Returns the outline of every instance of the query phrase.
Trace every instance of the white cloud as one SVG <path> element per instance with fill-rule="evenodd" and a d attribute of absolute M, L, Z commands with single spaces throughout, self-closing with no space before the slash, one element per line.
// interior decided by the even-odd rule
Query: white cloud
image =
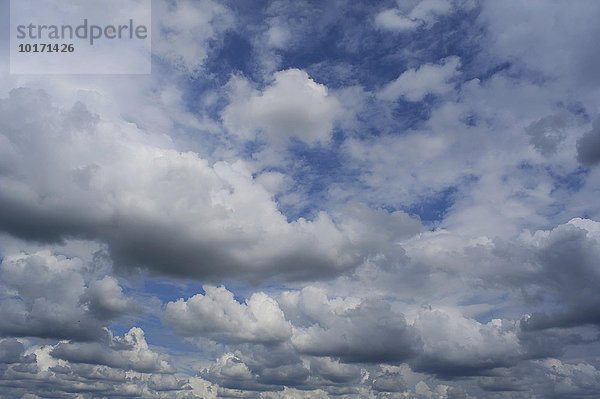
<path fill-rule="evenodd" d="M 454 8 L 453 4 L 447 0 L 422 0 L 414 6 L 410 12 L 407 12 L 398 8 L 384 10 L 377 14 L 375 18 L 375 26 L 383 30 L 398 32 L 412 31 L 422 26 L 429 27 L 436 22 L 439 17 L 448 14 L 452 12 Z M 405 4 L 402 2 L 398 2 L 400 7 L 404 8 Z"/>
<path fill-rule="evenodd" d="M 155 22 L 154 31 L 161 33 L 153 36 L 152 52 L 188 73 L 196 73 L 201 69 L 209 53 L 211 42 L 217 40 L 223 32 L 232 27 L 234 20 L 230 11 L 223 5 L 210 0 L 205 0 L 190 2 L 173 2 L 166 0 L 161 0 L 153 3 L 153 18 Z"/>
<path fill-rule="evenodd" d="M 553 78 L 552 84 L 560 86 L 563 90 L 568 86 L 570 91 L 581 91 L 578 99 L 586 98 L 588 91 L 595 92 L 598 79 L 597 70 L 600 65 L 600 58 L 594 50 L 596 44 L 590 38 L 596 36 L 600 30 L 593 16 L 598 13 L 600 4 L 594 1 L 586 1 L 577 5 L 567 2 L 555 2 L 548 4 L 533 1 L 483 2 L 479 19 L 486 27 L 488 34 L 483 38 L 490 51 L 500 59 L 509 61 L 519 67 L 524 67 Z M 514 13 L 515 7 L 519 7 L 519 13 Z M 547 23 L 554 20 L 553 24 Z"/>
<path fill-rule="evenodd" d="M 165 322 L 173 326 L 179 334 L 187 336 L 205 336 L 220 342 L 242 342 L 265 343 L 283 341 L 291 337 L 291 326 L 286 320 L 276 301 L 263 293 L 254 293 L 245 303 L 241 304 L 236 301 L 232 293 L 223 287 L 204 286 L 205 295 L 198 294 L 185 301 L 181 299 L 175 302 L 169 302 L 166 306 L 163 318 Z"/>
<path fill-rule="evenodd" d="M 285 21 L 283 21 L 279 18 L 270 18 L 267 31 L 265 33 L 267 44 L 269 47 L 277 49 L 284 49 L 288 44 L 292 37 L 291 33 L 286 25 Z"/>
<path fill-rule="evenodd" d="M 260 394 L 260 399 L 327 399 L 330 397 L 325 391 L 318 389 L 320 390 L 305 391 L 286 387 L 283 391 L 279 392 L 264 392 Z"/>
<path fill-rule="evenodd" d="M 306 72 L 298 69 L 289 69 L 274 74 L 272 84 L 259 91 L 251 88 L 249 82 L 240 77 L 233 77 L 229 84 L 230 90 L 230 103 L 223 112 L 222 116 L 224 124 L 229 131 L 246 139 L 252 139 L 258 134 L 262 134 L 267 140 L 280 144 L 293 137 L 312 145 L 319 143 L 326 143 L 330 138 L 336 120 L 341 112 L 341 107 L 337 99 L 329 93 L 327 87 L 312 80 Z"/>
<path fill-rule="evenodd" d="M 451 81 L 459 74 L 460 61 L 458 57 L 449 57 L 444 59 L 438 64 L 425 64 L 416 69 L 412 68 L 404 72 L 395 80 L 389 83 L 381 89 L 377 95 L 381 99 L 387 101 L 395 101 L 400 98 L 404 98 L 409 101 L 414 102 L 421 101 L 427 94 L 442 95 L 449 93 L 454 89 L 454 83 Z"/>
<path fill-rule="evenodd" d="M 389 9 L 381 12 L 375 17 L 375 25 L 379 28 L 386 30 L 397 31 L 407 31 L 414 30 L 422 24 L 422 21 L 416 20 L 406 16 L 402 14 L 399 10 L 395 9 Z"/>

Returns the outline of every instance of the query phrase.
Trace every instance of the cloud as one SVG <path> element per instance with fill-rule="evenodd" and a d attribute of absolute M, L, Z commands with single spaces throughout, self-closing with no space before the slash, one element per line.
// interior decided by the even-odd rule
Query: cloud
<path fill-rule="evenodd" d="M 582 164 L 586 166 L 593 166 L 600 163 L 600 118 L 597 118 L 594 122 L 591 130 L 583 135 L 577 142 L 577 160 Z"/>
<path fill-rule="evenodd" d="M 481 24 L 488 30 L 488 34 L 483 38 L 485 45 L 493 55 L 503 60 L 507 60 L 519 67 L 524 67 L 555 79 L 555 83 L 570 90 L 588 90 L 595 85 L 590 82 L 598 82 L 598 77 L 595 72 L 600 64 L 600 58 L 597 53 L 590 50 L 596 46 L 589 38 L 597 34 L 599 29 L 592 15 L 599 10 L 596 2 L 587 2 L 585 7 L 575 6 L 571 4 L 558 2 L 548 6 L 535 2 L 493 2 L 482 5 L 479 17 Z M 547 20 L 557 20 L 556 25 L 551 26 L 547 24 Z M 520 12 L 515 14 L 513 7 L 518 5 Z"/>
<path fill-rule="evenodd" d="M 60 343 L 52 350 L 51 355 L 56 358 L 68 361 L 72 363 L 78 363 L 100 365 L 104 365 L 114 368 L 128 370 L 133 370 L 139 372 L 156 372 L 161 373 L 172 372 L 173 368 L 163 356 L 150 350 L 145 339 L 144 331 L 140 328 L 134 327 L 121 337 L 109 337 L 107 344 L 101 343 Z"/>
<path fill-rule="evenodd" d="M 401 373 L 397 373 L 389 370 L 385 370 L 369 377 L 371 385 L 375 391 L 380 392 L 404 392 L 408 390 L 407 385 Z"/>
<path fill-rule="evenodd" d="M 596 3 L 497 2 L 417 0 L 380 4 L 342 0 L 328 5 L 310 1 L 273 1 L 261 8 L 251 3 L 156 1 L 154 74 L 144 77 L 6 76 L 0 82 L 0 393 L 3 398 L 282 398 L 547 398 L 598 397 L 599 282 L 600 234 L 595 150 L 597 123 L 589 123 L 599 106 Z"/>
<path fill-rule="evenodd" d="M 270 193 L 254 180 L 251 172 L 243 161 L 209 163 L 194 153 L 176 151 L 167 137 L 142 131 L 128 123 L 105 121 L 78 105 L 68 111 L 53 107 L 44 93 L 21 89 L 13 91 L 8 99 L 2 100 L 2 138 L 8 144 L 2 158 L 8 164 L 0 181 L 1 193 L 0 229 L 19 237 L 48 242 L 58 242 L 69 237 L 91 238 L 106 243 L 117 268 L 124 270 L 139 267 L 170 275 L 200 278 L 231 276 L 259 280 L 267 278 L 308 279 L 335 274 L 358 265 L 365 254 L 345 251 L 347 247 L 355 244 L 327 213 L 321 211 L 311 221 L 302 218 L 289 222 L 279 210 Z M 21 113 L 36 110 L 34 118 L 20 121 L 7 117 Z M 322 93 L 322 88 L 313 83 L 313 90 Z M 315 108 L 317 115 L 328 106 Z"/>
<path fill-rule="evenodd" d="M 459 74 L 460 61 L 458 57 L 453 56 L 445 58 L 438 64 L 426 64 L 422 65 L 416 69 L 412 68 L 405 71 L 396 79 L 386 85 L 378 92 L 377 96 L 384 101 L 396 101 L 401 98 L 414 102 L 422 101 L 425 96 L 429 94 L 436 95 L 443 95 L 451 92 L 454 88 L 454 83 L 451 81 Z"/>
<path fill-rule="evenodd" d="M 589 363 L 577 361 L 563 361 L 553 358 L 526 363 L 507 372 L 502 375 L 481 378 L 479 384 L 486 392 L 498 392 L 502 391 L 511 392 L 518 397 L 528 397 L 535 393 L 548 398 L 558 398 L 584 396 L 592 397 L 600 393 L 600 385 L 598 379 L 600 372 L 596 367 Z"/>
<path fill-rule="evenodd" d="M 24 345 L 18 340 L 14 338 L 9 338 L 7 339 L 0 340 L 0 364 L 28 363 L 35 360 L 33 356 L 24 356 Z"/>
<path fill-rule="evenodd" d="M 8 336 L 85 340 L 100 339 L 104 334 L 102 327 L 111 319 L 127 311 L 124 307 L 117 312 L 108 312 L 97 304 L 98 295 L 96 286 L 90 290 L 86 285 L 84 270 L 85 264 L 81 259 L 55 255 L 46 250 L 30 254 L 8 255 L 2 261 L 0 272 L 0 289 L 6 297 L 0 310 L 0 316 L 3 322 L 0 328 L 0 334 Z M 89 309 L 81 298 L 90 297 L 94 298 Z M 121 290 L 115 280 L 111 283 L 116 290 Z M 116 299 L 130 303 L 127 298 Z"/>
<path fill-rule="evenodd" d="M 122 288 L 118 285 L 118 281 L 114 278 L 106 275 L 103 279 L 92 281 L 81 299 L 87 305 L 90 312 L 100 319 L 111 319 L 136 310 L 136 304 L 130 299 L 125 297 Z"/>
<path fill-rule="evenodd" d="M 268 28 L 265 33 L 267 44 L 269 47 L 277 49 L 284 49 L 288 44 L 292 38 L 289 28 L 286 25 L 285 21 L 282 21 L 282 18 L 271 18 L 268 22 Z"/>
<path fill-rule="evenodd" d="M 327 357 L 319 357 L 310 359 L 310 371 L 314 374 L 318 375 L 323 378 L 334 383 L 344 383 L 357 382 L 363 376 L 360 368 L 352 365 L 345 364 Z"/>
<path fill-rule="evenodd" d="M 207 369 L 203 371 L 203 377 L 218 385 L 228 389 L 245 390 L 243 389 L 257 390 L 261 388 L 260 384 L 257 384 L 255 380 L 256 377 L 245 363 L 239 357 L 232 353 L 226 353 L 221 356 Z"/>
<path fill-rule="evenodd" d="M 570 113 L 563 111 L 563 112 L 544 117 L 526 127 L 526 132 L 530 137 L 530 143 L 543 155 L 547 156 L 556 153 L 558 145 L 564 141 L 566 137 L 565 129 L 567 128 L 573 118 Z"/>
<path fill-rule="evenodd" d="M 533 236 L 536 256 L 539 261 L 539 267 L 529 277 L 527 283 L 539 286 L 547 299 L 558 304 L 557 309 L 552 312 L 537 312 L 526 318 L 523 323 L 525 329 L 531 329 L 535 330 L 559 327 L 565 328 L 590 324 L 600 326 L 600 314 L 597 309 L 600 302 L 600 296 L 595 288 L 600 282 L 600 271 L 597 267 L 596 259 L 600 256 L 600 223 L 589 220 L 577 218 L 550 231 L 539 231 Z"/>
<path fill-rule="evenodd" d="M 377 27 L 381 29 L 393 31 L 410 31 L 415 29 L 419 27 L 422 23 L 422 21 L 410 18 L 402 14 L 399 10 L 395 9 L 389 9 L 383 11 L 376 15 L 374 22 Z"/>
<path fill-rule="evenodd" d="M 25 350 L 27 354 L 17 362 L 12 362 L 5 368 L 0 368 L 0 387 L 4 398 L 40 397 L 72 397 L 74 393 L 90 397 L 99 396 L 109 398 L 137 397 L 167 399 L 216 398 L 217 390 L 214 385 L 198 377 L 186 378 L 165 372 L 163 363 L 157 373 L 149 372 L 155 365 L 151 365 L 156 353 L 141 348 L 145 342 L 141 330 L 133 329 L 122 338 L 118 338 L 112 343 L 121 345 L 121 349 L 105 348 L 105 353 L 94 353 L 84 344 L 79 348 L 70 348 L 69 345 L 80 345 L 61 343 L 57 345 L 32 346 Z M 73 362 L 60 358 L 53 357 L 53 353 L 73 357 Z M 114 367 L 98 364 L 94 359 L 111 364 Z M 135 372 L 131 369 L 140 368 L 148 372 Z M 135 347 L 131 350 L 125 349 L 127 345 Z M 129 341 L 133 335 L 135 343 Z"/>
<path fill-rule="evenodd" d="M 153 10 L 154 31 L 158 33 L 154 35 L 152 45 L 153 54 L 171 63 L 176 67 L 188 73 L 196 73 L 201 69 L 211 50 L 211 45 L 220 38 L 225 31 L 233 27 L 234 19 L 227 7 L 217 2 L 209 0 L 203 0 L 195 2 L 173 2 L 166 0 L 161 0 L 153 3 Z"/>
<path fill-rule="evenodd" d="M 326 399 L 330 397 L 325 391 L 321 390 L 305 391 L 286 387 L 283 391 L 279 392 L 267 392 L 261 393 L 260 399 L 312 399 Z"/>
<path fill-rule="evenodd" d="M 522 356 L 523 352 L 515 324 L 497 319 L 485 324 L 466 318 L 459 314 L 452 314 L 438 310 L 424 310 L 419 313 L 414 325 L 423 341 L 423 353 L 416 359 L 410 363 L 414 370 L 438 375 L 444 378 L 450 378 L 459 376 L 487 374 L 489 370 L 501 367 L 509 367 L 518 363 Z"/>
<path fill-rule="evenodd" d="M 311 145 L 329 142 L 336 119 L 340 116 L 342 110 L 339 102 L 333 95 L 329 93 L 327 87 L 314 81 L 306 72 L 298 69 L 288 69 L 274 74 L 272 83 L 260 91 L 254 90 L 246 79 L 239 77 L 233 77 L 229 83 L 230 91 L 230 103 L 224 110 L 222 114 L 223 123 L 229 131 L 245 139 L 252 140 L 259 134 L 270 142 L 281 143 L 289 139 L 294 138 Z"/>
<path fill-rule="evenodd" d="M 399 9 L 387 9 L 377 14 L 374 21 L 376 27 L 383 30 L 398 32 L 412 31 L 422 26 L 429 27 L 435 23 L 439 17 L 446 15 L 452 12 L 454 8 L 453 4 L 449 1 L 445 0 L 422 0 L 413 7 L 411 11 L 407 13 Z M 399 6 L 405 7 L 402 2 L 398 2 Z"/>
<path fill-rule="evenodd" d="M 204 286 L 205 295 L 198 294 L 185 301 L 181 299 L 175 302 L 169 302 L 166 306 L 163 318 L 165 322 L 173 326 L 179 334 L 187 336 L 205 336 L 220 342 L 232 342 L 271 343 L 284 341 L 291 336 L 291 329 L 276 301 L 263 293 L 254 293 L 245 303 L 241 304 L 236 301 L 232 293 L 223 287 Z"/>
<path fill-rule="evenodd" d="M 295 329 L 292 341 L 299 352 L 314 356 L 326 356 L 339 358 L 346 362 L 387 363 L 401 362 L 405 361 L 419 351 L 422 344 L 418 336 L 412 327 L 408 325 L 402 315 L 391 312 L 390 305 L 386 302 L 374 300 L 366 300 L 355 307 L 336 314 L 330 314 L 327 319 L 321 319 L 319 324 L 314 324 L 304 328 Z"/>

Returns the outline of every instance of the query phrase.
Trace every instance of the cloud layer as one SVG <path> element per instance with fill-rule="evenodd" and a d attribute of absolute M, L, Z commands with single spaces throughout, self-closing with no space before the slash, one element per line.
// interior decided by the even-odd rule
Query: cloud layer
<path fill-rule="evenodd" d="M 253 1 L 153 1 L 153 74 L 146 76 L 24 76 L 0 71 L 0 397 L 10 399 L 166 398 L 170 399 L 411 398 L 595 398 L 600 396 L 600 202 L 600 136 L 597 35 L 598 1 L 562 2 L 438 0 L 383 2 L 276 0 L 263 5 Z"/>

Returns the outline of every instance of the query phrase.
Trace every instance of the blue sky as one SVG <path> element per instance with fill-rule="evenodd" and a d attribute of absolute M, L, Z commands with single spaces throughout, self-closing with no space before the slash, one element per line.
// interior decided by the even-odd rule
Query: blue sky
<path fill-rule="evenodd" d="M 0 397 L 9 399 L 66 398 L 247 398 L 270 399 L 320 398 L 595 398 L 600 396 L 600 295 L 600 206 L 597 200 L 600 183 L 600 58 L 594 38 L 598 36 L 599 2 L 438 0 L 358 1 L 198 1 L 152 0 L 152 73 L 148 75 L 10 75 L 8 56 L 0 64 Z M 2 0 L 0 49 L 9 54 L 9 1 Z M 32 21 L 49 16 L 41 7 L 32 9 Z"/>

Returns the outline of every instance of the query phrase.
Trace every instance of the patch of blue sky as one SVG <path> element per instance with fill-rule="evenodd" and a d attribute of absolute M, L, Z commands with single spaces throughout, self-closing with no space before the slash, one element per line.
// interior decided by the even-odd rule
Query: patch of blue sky
<path fill-rule="evenodd" d="M 334 135 L 333 144 L 329 146 L 321 146 L 311 147 L 300 141 L 293 140 L 288 150 L 294 159 L 293 167 L 288 170 L 300 190 L 311 197 L 307 207 L 299 209 L 294 208 L 294 214 L 287 214 L 293 209 L 281 209 L 287 217 L 293 220 L 299 217 L 311 218 L 315 213 L 323 208 L 327 200 L 329 188 L 335 184 L 354 184 L 359 173 L 345 162 L 339 150 L 339 137 Z"/>
<path fill-rule="evenodd" d="M 187 299 L 189 297 L 199 293 L 203 294 L 202 284 L 198 282 L 190 281 L 185 282 L 181 281 L 161 279 L 148 277 L 144 280 L 142 289 L 144 293 L 147 293 L 160 299 L 163 303 L 171 301 L 175 301 L 181 298 Z"/>
<path fill-rule="evenodd" d="M 436 227 L 444 218 L 448 211 L 455 202 L 457 194 L 459 190 L 458 186 L 452 186 L 442 191 L 423 198 L 416 203 L 401 210 L 403 210 L 412 215 L 418 216 L 423 224 L 431 228 Z"/>
<path fill-rule="evenodd" d="M 564 191 L 570 193 L 574 193 L 580 190 L 583 186 L 587 177 L 590 173 L 589 169 L 582 167 L 578 167 L 572 170 L 565 170 L 565 168 L 548 165 L 533 164 L 528 162 L 522 162 L 516 166 L 515 170 L 503 177 L 504 182 L 510 179 L 519 179 L 525 188 L 531 189 L 535 188 L 537 184 L 550 178 L 553 187 L 552 193 Z"/>
<path fill-rule="evenodd" d="M 496 64 L 491 65 L 486 69 L 482 71 L 477 69 L 474 70 L 471 76 L 466 77 L 465 81 L 466 80 L 472 79 L 476 78 L 484 81 L 490 78 L 499 73 L 502 73 L 511 69 L 512 63 L 507 61 L 503 61 Z"/>
<path fill-rule="evenodd" d="M 303 68 L 309 71 L 315 80 L 334 88 L 355 84 L 359 84 L 367 90 L 372 91 L 395 79 L 406 69 L 416 68 L 425 63 L 435 63 L 448 56 L 459 56 L 464 64 L 469 64 L 477 50 L 475 42 L 466 42 L 467 32 L 472 29 L 476 14 L 471 11 L 470 15 L 452 16 L 442 18 L 429 29 L 420 28 L 411 33 L 394 33 L 377 30 L 371 23 L 364 24 L 364 14 L 357 14 L 356 19 L 344 18 L 336 20 L 326 29 L 320 31 L 320 35 L 311 35 L 300 51 L 296 48 L 282 52 L 282 68 Z M 339 69 L 347 73 L 340 75 Z M 348 32 L 352 32 L 351 40 Z"/>
<path fill-rule="evenodd" d="M 395 122 L 393 127 L 396 128 L 390 132 L 393 133 L 403 132 L 408 130 L 421 128 L 427 121 L 430 117 L 435 105 L 439 103 L 434 95 L 427 94 L 421 102 L 413 102 L 400 100 L 396 103 L 392 113 L 393 118 Z"/>
<path fill-rule="evenodd" d="M 552 168 L 548 166 L 545 168 L 553 180 L 553 191 L 560 190 L 565 190 L 572 193 L 578 191 L 582 188 L 585 183 L 585 181 L 591 170 L 583 167 L 579 167 L 574 170 L 562 174 Z"/>
<path fill-rule="evenodd" d="M 233 31 L 228 31 L 224 36 L 222 43 L 213 49 L 212 53 L 205 63 L 205 69 L 210 76 L 212 82 L 217 83 L 223 83 L 227 82 L 233 73 L 241 73 L 246 76 L 252 77 L 253 65 L 253 47 L 248 38 L 237 32 Z"/>
<path fill-rule="evenodd" d="M 143 281 L 141 286 L 126 287 L 122 288 L 126 296 L 138 297 L 138 303 L 146 303 L 150 305 L 133 317 L 124 317 L 111 324 L 109 329 L 116 335 L 122 335 L 135 326 L 143 329 L 147 340 L 157 346 L 169 348 L 169 353 L 188 353 L 195 350 L 194 346 L 175 335 L 170 328 L 166 328 L 160 319 L 160 315 L 149 310 L 157 306 L 163 306 L 169 302 L 176 301 L 181 298 L 186 300 L 193 295 L 205 293 L 200 282 L 192 281 L 187 282 L 150 277 L 146 277 Z M 158 299 L 162 305 L 155 303 L 149 304 Z"/>
<path fill-rule="evenodd" d="M 250 8 L 243 2 L 229 2 L 228 6 L 233 9 L 238 17 L 238 33 L 229 32 L 207 61 L 206 68 L 210 74 L 222 81 L 235 72 L 258 79 L 260 75 L 256 73 L 261 52 L 253 50 L 252 43 L 263 45 L 261 40 L 251 41 L 251 37 L 265 32 L 268 27 L 265 23 L 266 17 L 278 17 L 293 38 L 276 52 L 280 58 L 279 70 L 298 68 L 307 70 L 316 81 L 334 89 L 360 83 L 366 90 L 375 90 L 395 78 L 406 69 L 430 62 L 434 62 L 451 55 L 462 57 L 463 63 L 469 63 L 479 48 L 476 40 L 468 41 L 473 29 L 480 29 L 475 23 L 478 12 L 477 8 L 470 11 L 459 11 L 441 18 L 432 26 L 419 28 L 413 32 L 395 33 L 378 29 L 372 21 L 378 12 L 395 6 L 395 2 L 386 2 L 362 4 L 358 2 L 335 2 L 299 1 L 290 4 L 260 3 Z"/>
<path fill-rule="evenodd" d="M 192 113 L 208 91 L 219 93 L 220 98 L 202 110 L 213 119 L 218 119 L 227 102 L 223 87 L 233 74 L 239 73 L 252 79 L 261 85 L 256 71 L 259 54 L 253 47 L 251 36 L 264 29 L 265 14 L 281 16 L 290 23 L 290 29 L 304 29 L 302 40 L 293 40 L 289 46 L 278 51 L 282 61 L 277 69 L 297 68 L 306 69 L 314 80 L 333 89 L 359 84 L 367 90 L 374 91 L 393 80 L 408 68 L 416 68 L 427 62 L 435 63 L 448 56 L 459 56 L 466 76 L 470 78 L 471 63 L 477 63 L 474 55 L 479 50 L 477 41 L 466 41 L 478 27 L 476 23 L 478 10 L 462 11 L 442 17 L 431 27 L 418 29 L 411 33 L 395 33 L 378 30 L 372 23 L 364 23 L 366 15 L 373 15 L 395 3 L 368 5 L 350 2 L 337 9 L 331 4 L 320 2 L 302 2 L 275 10 L 266 3 L 247 9 L 241 1 L 227 4 L 241 17 L 237 24 L 244 26 L 239 33 L 229 32 L 212 52 L 205 65 L 206 75 L 197 75 L 185 82 L 185 102 Z M 420 129 L 429 118 L 438 101 L 435 96 L 427 95 L 422 101 L 414 102 L 400 100 L 387 110 L 376 98 L 369 98 L 353 132 L 337 131 L 330 145 L 311 147 L 295 141 L 290 146 L 288 167 L 283 172 L 291 175 L 296 183 L 296 189 L 308 195 L 310 199 L 304 207 L 281 205 L 281 210 L 291 221 L 300 217 L 311 218 L 317 211 L 326 207 L 329 187 L 333 184 L 341 185 L 348 184 L 355 185 L 358 172 L 344 163 L 340 153 L 340 143 L 350 134 L 363 138 L 387 134 L 403 134 L 410 129 Z M 437 223 L 452 204 L 453 188 L 424 199 L 421 204 L 410 207 L 409 211 L 420 216 L 427 223 Z M 263 146 L 259 140 L 244 143 L 242 154 L 249 159 Z M 490 67 L 490 76 L 509 67 L 506 63 Z M 474 125 L 477 119 L 473 116 L 469 121 Z M 338 18 L 341 11 L 345 18 Z M 204 148 L 212 146 L 207 142 Z"/>

